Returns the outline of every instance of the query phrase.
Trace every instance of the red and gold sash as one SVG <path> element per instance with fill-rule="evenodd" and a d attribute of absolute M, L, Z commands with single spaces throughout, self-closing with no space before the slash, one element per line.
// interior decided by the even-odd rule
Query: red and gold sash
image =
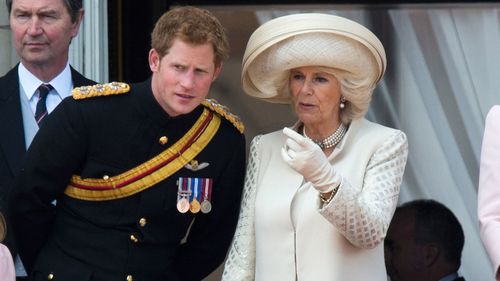
<path fill-rule="evenodd" d="M 203 150 L 216 133 L 220 125 L 221 121 L 220 117 L 209 109 L 205 108 L 203 112 L 191 129 L 178 141 L 158 155 L 144 163 L 130 170 L 118 175 L 104 179 L 90 178 L 83 179 L 77 175 L 73 175 L 64 193 L 73 198 L 91 201 L 102 201 L 122 198 L 133 195 L 146 189 L 156 184 L 170 176 L 179 170 Z"/>

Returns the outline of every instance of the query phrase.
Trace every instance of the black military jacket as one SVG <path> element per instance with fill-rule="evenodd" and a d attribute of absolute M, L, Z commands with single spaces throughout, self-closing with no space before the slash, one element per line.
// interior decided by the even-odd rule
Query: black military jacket
<path fill-rule="evenodd" d="M 69 197 L 64 192 L 72 175 L 78 175 L 84 178 L 106 178 L 125 172 L 154 157 L 181 138 L 193 125 L 205 107 L 200 105 L 191 113 L 173 118 L 169 117 L 155 100 L 151 91 L 151 80 L 142 83 L 131 85 L 130 93 L 76 100 L 70 97 L 64 100 L 48 118 L 36 136 L 28 151 L 25 166 L 15 183 L 15 194 L 11 201 L 11 209 L 14 215 L 15 233 L 19 242 L 21 257 L 31 273 L 32 280 L 46 280 L 51 277 L 55 280 L 75 281 L 82 280 L 132 280 L 137 281 L 176 280 L 201 280 L 223 262 L 237 222 L 245 165 L 245 137 L 224 116 L 216 134 L 208 144 L 194 159 L 209 166 L 196 170 L 184 168 L 153 186 L 138 193 L 123 198 L 100 201 L 82 200 Z M 211 196 L 212 210 L 208 213 L 181 213 L 176 209 L 179 177 L 210 178 L 214 181 Z"/>

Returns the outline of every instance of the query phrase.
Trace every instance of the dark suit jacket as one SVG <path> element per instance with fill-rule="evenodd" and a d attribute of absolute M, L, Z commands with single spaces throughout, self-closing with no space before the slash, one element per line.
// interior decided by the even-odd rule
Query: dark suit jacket
<path fill-rule="evenodd" d="M 10 194 L 14 177 L 17 175 L 21 168 L 23 159 L 26 151 L 25 146 L 25 140 L 19 91 L 18 64 L 4 76 L 0 78 L 0 212 L 6 214 L 7 201 Z M 71 67 L 71 73 L 74 87 L 95 84 L 95 82 L 86 78 Z M 17 253 L 12 234 L 8 227 L 7 237 L 4 242 L 9 248 L 13 255 Z"/>

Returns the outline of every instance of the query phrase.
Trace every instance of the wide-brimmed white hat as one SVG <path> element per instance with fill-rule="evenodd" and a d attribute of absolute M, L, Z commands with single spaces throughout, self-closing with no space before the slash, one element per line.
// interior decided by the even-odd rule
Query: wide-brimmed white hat
<path fill-rule="evenodd" d="M 295 68 L 303 66 L 316 66 L 332 68 L 341 71 L 344 77 L 357 87 L 375 87 L 384 74 L 386 67 L 386 59 L 384 47 L 379 40 L 370 30 L 358 23 L 339 16 L 317 13 L 303 13 L 284 16 L 268 21 L 255 30 L 248 41 L 242 64 L 242 87 L 247 94 L 270 102 L 289 103 L 289 93 L 284 91 L 282 82 L 288 78 L 289 70 Z"/>

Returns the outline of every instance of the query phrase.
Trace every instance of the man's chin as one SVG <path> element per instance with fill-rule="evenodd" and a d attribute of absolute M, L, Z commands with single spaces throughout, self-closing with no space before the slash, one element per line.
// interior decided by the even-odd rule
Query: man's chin
<path fill-rule="evenodd" d="M 189 104 L 191 105 L 186 105 L 178 106 L 172 110 L 174 111 L 172 112 L 171 112 L 168 114 L 172 117 L 174 117 L 191 113 L 196 107 L 198 104 L 193 105 Z"/>
<path fill-rule="evenodd" d="M 41 53 L 37 52 L 30 52 L 28 53 L 23 53 L 22 56 L 22 60 L 24 63 L 28 63 L 34 65 L 46 65 L 49 60 L 48 61 L 47 56 Z"/>

